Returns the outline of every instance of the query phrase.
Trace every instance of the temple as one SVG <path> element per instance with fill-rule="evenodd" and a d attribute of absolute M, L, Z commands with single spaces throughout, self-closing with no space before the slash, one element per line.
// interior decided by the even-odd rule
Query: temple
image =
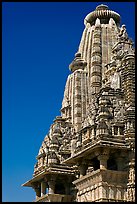
<path fill-rule="evenodd" d="M 129 37 L 125 25 L 120 26 L 120 15 L 114 11 L 110 10 L 107 5 L 101 4 L 92 12 L 87 15 L 84 20 L 85 27 L 82 36 L 78 49 L 73 60 L 69 66 L 71 73 L 68 77 L 66 83 L 60 116 L 57 116 L 50 127 L 48 133 L 45 137 L 39 150 L 32 178 L 22 185 L 33 188 L 36 193 L 36 198 L 34 202 L 128 202 L 135 202 L 135 52 L 132 41 Z"/>

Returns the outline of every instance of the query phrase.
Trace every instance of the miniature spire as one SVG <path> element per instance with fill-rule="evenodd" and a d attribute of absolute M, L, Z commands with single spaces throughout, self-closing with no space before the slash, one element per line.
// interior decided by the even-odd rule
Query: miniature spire
<path fill-rule="evenodd" d="M 75 56 L 75 58 L 69 66 L 70 70 L 73 72 L 76 70 L 80 69 L 84 70 L 84 69 L 87 64 L 81 57 L 81 53 L 76 53 Z"/>

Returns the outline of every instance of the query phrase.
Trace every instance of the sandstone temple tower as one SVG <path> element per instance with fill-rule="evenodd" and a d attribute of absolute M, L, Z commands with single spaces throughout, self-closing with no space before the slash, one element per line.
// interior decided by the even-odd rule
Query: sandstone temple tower
<path fill-rule="evenodd" d="M 101 4 L 92 12 L 87 15 L 84 20 L 85 27 L 82 36 L 78 50 L 70 66 L 71 73 L 68 77 L 65 88 L 61 111 L 61 116 L 56 117 L 41 145 L 37 158 L 37 162 L 34 167 L 34 173 L 32 179 L 26 182 L 23 186 L 32 187 L 36 193 L 36 198 L 35 202 L 94 202 L 106 202 L 135 201 L 135 53 L 132 40 L 128 36 L 125 25 L 120 26 L 120 15 L 108 8 L 108 6 Z"/>

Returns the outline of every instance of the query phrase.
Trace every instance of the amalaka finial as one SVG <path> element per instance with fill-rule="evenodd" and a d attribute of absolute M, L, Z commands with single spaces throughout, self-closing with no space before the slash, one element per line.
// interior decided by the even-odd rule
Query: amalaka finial
<path fill-rule="evenodd" d="M 96 8 L 96 10 L 108 10 L 109 9 L 107 5 L 101 4 L 102 5 L 98 5 Z"/>

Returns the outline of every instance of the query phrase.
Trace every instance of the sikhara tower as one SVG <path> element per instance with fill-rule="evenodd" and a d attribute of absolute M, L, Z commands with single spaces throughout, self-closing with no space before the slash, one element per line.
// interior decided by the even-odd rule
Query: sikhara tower
<path fill-rule="evenodd" d="M 106 202 L 135 201 L 135 54 L 132 41 L 128 36 L 125 25 L 120 26 L 120 15 L 110 9 L 105 5 L 98 5 L 95 10 L 87 15 L 84 20 L 85 28 L 83 32 L 79 47 L 74 59 L 69 66 L 71 73 L 68 77 L 65 88 L 61 111 L 61 116 L 56 117 L 43 141 L 38 154 L 33 176 L 31 180 L 27 181 L 23 186 L 32 187 L 36 193 L 36 198 L 35 202 L 95 202 Z"/>

